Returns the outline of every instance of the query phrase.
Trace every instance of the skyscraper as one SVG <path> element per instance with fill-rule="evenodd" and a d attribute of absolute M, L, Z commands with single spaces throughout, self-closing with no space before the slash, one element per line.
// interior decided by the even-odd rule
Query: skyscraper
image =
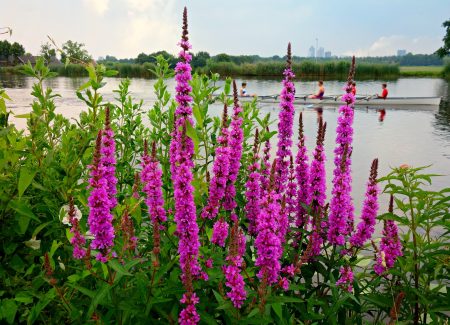
<path fill-rule="evenodd" d="M 327 51 L 324 53 L 324 57 L 327 58 L 331 58 L 331 51 Z"/>
<path fill-rule="evenodd" d="M 317 52 L 317 57 L 319 58 L 323 58 L 324 56 L 324 48 L 322 47 L 320 47 Z"/>
<path fill-rule="evenodd" d="M 314 58 L 315 56 L 315 48 L 316 47 L 312 46 L 309 48 L 309 52 L 308 57 Z"/>

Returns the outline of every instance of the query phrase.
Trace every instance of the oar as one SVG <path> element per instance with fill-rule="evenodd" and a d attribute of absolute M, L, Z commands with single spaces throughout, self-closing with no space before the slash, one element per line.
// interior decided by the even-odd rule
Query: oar
<path fill-rule="evenodd" d="M 375 94 L 373 95 L 371 95 L 360 99 L 355 101 L 355 105 L 356 104 L 359 102 L 364 101 L 368 101 L 374 97 L 378 96 Z"/>

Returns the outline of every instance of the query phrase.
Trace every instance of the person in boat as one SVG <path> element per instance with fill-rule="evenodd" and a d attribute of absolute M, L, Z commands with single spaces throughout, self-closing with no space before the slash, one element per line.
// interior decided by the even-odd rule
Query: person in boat
<path fill-rule="evenodd" d="M 246 82 L 242 82 L 240 90 L 240 94 L 238 94 L 242 97 L 254 97 L 257 95 L 255 94 L 250 95 L 249 93 L 248 93 L 246 88 L 247 84 Z"/>
<path fill-rule="evenodd" d="M 312 95 L 308 96 L 308 98 L 315 99 L 323 99 L 323 97 L 325 93 L 325 89 L 322 80 L 319 80 L 318 83 L 319 88 L 317 93 Z"/>
<path fill-rule="evenodd" d="M 387 85 L 388 84 L 384 83 L 382 85 L 382 91 L 381 95 L 377 94 L 377 98 L 386 99 L 388 95 L 388 92 Z"/>
<path fill-rule="evenodd" d="M 357 90 L 356 87 L 356 83 L 357 82 L 353 81 L 351 87 L 351 92 L 355 97 L 356 95 Z"/>

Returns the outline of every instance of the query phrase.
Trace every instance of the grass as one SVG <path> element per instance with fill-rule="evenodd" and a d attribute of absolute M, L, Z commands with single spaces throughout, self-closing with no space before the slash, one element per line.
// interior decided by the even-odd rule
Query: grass
<path fill-rule="evenodd" d="M 450 62 L 445 66 L 399 66 L 395 64 L 383 64 L 362 63 L 357 64 L 356 75 L 356 79 L 390 79 L 400 77 L 423 77 L 450 78 Z M 209 62 L 206 66 L 195 69 L 196 72 L 205 73 L 215 72 L 223 76 L 270 77 L 278 77 L 282 75 L 285 65 L 283 62 L 266 62 L 237 64 L 230 62 Z M 293 69 L 298 78 L 342 79 L 346 78 L 350 62 L 341 60 L 322 62 L 315 62 L 306 60 L 293 63 Z M 107 62 L 107 67 L 118 71 L 118 77 L 127 77 L 150 78 L 156 77 L 153 72 L 154 64 L 150 63 L 139 64 L 125 63 L 113 63 Z M 64 65 L 50 66 L 51 70 L 57 72 L 59 76 L 76 77 L 84 77 L 88 75 L 84 67 L 74 64 L 69 64 L 66 68 Z M 0 73 L 9 74 L 20 74 L 20 66 L 12 67 L 0 67 Z"/>
<path fill-rule="evenodd" d="M 444 66 L 401 66 L 400 69 L 400 76 L 407 77 L 442 77 L 443 72 L 444 70 Z"/>

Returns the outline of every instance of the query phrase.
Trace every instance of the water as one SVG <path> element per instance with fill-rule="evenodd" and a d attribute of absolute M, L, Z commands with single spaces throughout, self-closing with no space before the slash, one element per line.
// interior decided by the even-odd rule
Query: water
<path fill-rule="evenodd" d="M 386 113 L 384 121 L 380 122 L 377 108 L 355 107 L 353 163 L 353 197 L 358 211 L 364 196 L 365 186 L 369 173 L 371 161 L 375 158 L 379 158 L 379 175 L 386 175 L 392 166 L 404 164 L 415 166 L 432 165 L 428 172 L 444 175 L 435 179 L 432 189 L 439 189 L 450 186 L 450 107 L 444 105 L 440 107 L 407 107 L 395 108 L 385 107 Z M 441 96 L 448 101 L 450 96 L 450 84 L 441 79 L 419 78 L 403 78 L 388 83 L 390 96 Z M 57 111 L 70 118 L 76 118 L 86 106 L 75 96 L 75 90 L 85 82 L 86 78 L 72 78 L 58 77 L 46 83 L 63 97 L 56 99 Z M 7 106 L 16 115 L 30 111 L 32 79 L 24 76 L 0 76 L 0 84 L 14 101 Z M 323 106 L 323 118 L 328 124 L 326 137 L 327 173 L 331 176 L 333 168 L 333 154 L 337 116 L 337 107 Z M 130 90 L 134 98 L 144 100 L 144 105 L 150 108 L 154 99 L 153 90 L 154 80 L 132 79 Z M 311 152 L 314 145 L 317 126 L 317 110 L 297 107 L 295 117 L 297 122 L 299 113 L 303 111 L 307 146 Z M 281 83 L 277 80 L 248 80 L 248 92 L 261 95 L 280 94 Z M 357 84 L 358 94 L 373 94 L 381 91 L 379 81 L 364 81 Z M 114 101 L 113 90 L 118 88 L 119 79 L 112 78 L 107 80 L 107 85 L 101 90 L 105 101 Z M 306 94 L 315 92 L 317 88 L 316 83 L 311 81 L 301 82 L 296 81 L 297 94 Z M 326 94 L 342 94 L 343 81 L 325 81 Z M 262 113 L 271 113 L 272 118 L 276 120 L 278 113 L 277 104 L 261 105 Z M 25 127 L 25 120 L 12 118 L 18 127 Z M 212 113 L 219 115 L 221 108 L 213 106 Z M 386 195 L 382 199 L 382 211 L 386 210 Z M 169 81 L 169 89 L 174 89 L 174 81 Z M 276 121 L 271 128 L 276 129 Z M 297 130 L 293 136 L 297 138 Z M 239 85 L 242 80 L 237 80 Z"/>

